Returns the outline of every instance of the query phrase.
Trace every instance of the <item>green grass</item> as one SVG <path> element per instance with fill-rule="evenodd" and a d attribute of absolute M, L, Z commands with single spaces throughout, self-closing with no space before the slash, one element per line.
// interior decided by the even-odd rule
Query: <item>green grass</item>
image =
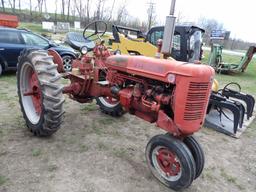
<path fill-rule="evenodd" d="M 241 190 L 244 190 L 244 187 L 240 184 L 238 183 L 237 178 L 233 177 L 233 176 L 228 174 L 222 167 L 220 170 L 221 171 L 221 175 L 227 182 L 232 183 Z"/>
<path fill-rule="evenodd" d="M 45 33 L 49 31 L 43 29 L 41 23 L 30 23 L 22 22 L 19 24 L 19 28 L 25 28 L 30 30 L 36 33 Z"/>
<path fill-rule="evenodd" d="M 98 145 L 99 150 L 104 151 L 108 150 L 110 148 L 108 146 L 101 142 L 99 142 Z"/>
<path fill-rule="evenodd" d="M 17 80 L 16 79 L 16 75 L 15 73 L 10 71 L 11 72 L 6 72 L 6 73 L 0 76 L 0 83 L 3 82 L 9 83 L 13 85 L 16 85 Z M 5 87 L 7 88 L 10 86 Z M 1 87 L 2 89 L 2 84 Z"/>
<path fill-rule="evenodd" d="M 205 178 L 211 181 L 212 182 L 216 182 L 216 177 L 214 176 L 214 172 L 216 168 L 215 167 L 211 167 L 209 168 L 205 168 L 203 172 L 202 173 L 202 178 Z"/>
<path fill-rule="evenodd" d="M 85 114 L 87 114 L 93 111 L 96 111 L 98 109 L 98 105 L 97 107 L 96 103 L 90 103 L 83 105 L 81 109 L 81 111 Z"/>
<path fill-rule="evenodd" d="M 16 8 L 14 14 L 20 15 L 18 14 L 26 15 L 26 17 L 31 18 L 29 9 L 22 9 L 20 10 Z M 32 18 L 33 18 L 39 21 L 44 20 L 45 20 L 44 17 L 44 13 L 40 14 L 40 13 L 36 11 L 32 11 Z M 79 17 L 74 16 L 70 15 L 69 17 L 69 21 L 73 21 L 79 19 Z M 62 21 L 64 20 L 61 14 L 56 14 L 56 18 L 58 21 Z M 5 12 L 8 14 L 13 14 L 12 9 L 10 8 L 6 8 L 5 6 Z M 54 20 L 55 20 L 55 13 L 47 13 L 49 14 L 51 19 Z M 1 6 L 0 11 L 4 11 L 3 10 Z M 66 18 L 67 18 L 66 14 L 65 17 Z"/>
<path fill-rule="evenodd" d="M 248 66 L 248 67 L 246 71 L 242 73 L 243 72 L 240 73 L 228 75 L 222 74 L 216 74 L 215 78 L 219 81 L 220 87 L 221 88 L 228 83 L 232 82 L 236 82 L 240 84 L 242 88 L 242 91 L 253 95 L 256 96 L 256 59 L 252 59 L 252 60 Z M 231 63 L 235 64 L 240 62 L 241 58 L 241 56 L 237 56 L 225 54 L 222 55 L 224 63 Z M 209 54 L 209 51 L 204 51 L 205 58 L 203 59 L 203 63 L 207 63 Z"/>
<path fill-rule="evenodd" d="M 117 157 L 122 158 L 127 156 L 127 151 L 123 148 L 119 149 L 115 148 L 113 151 L 113 155 Z"/>
<path fill-rule="evenodd" d="M 0 186 L 4 185 L 9 179 L 7 177 L 0 175 Z"/>
<path fill-rule="evenodd" d="M 82 152 L 80 153 L 85 152 L 89 150 L 89 147 L 88 146 L 84 144 L 80 144 L 79 148 L 81 149 L 78 151 Z"/>
<path fill-rule="evenodd" d="M 49 172 L 53 172 L 57 170 L 58 168 L 58 166 L 53 164 L 51 165 L 49 165 L 48 170 Z"/>
<path fill-rule="evenodd" d="M 32 156 L 36 157 L 41 155 L 42 153 L 43 152 L 39 149 L 32 149 Z"/>

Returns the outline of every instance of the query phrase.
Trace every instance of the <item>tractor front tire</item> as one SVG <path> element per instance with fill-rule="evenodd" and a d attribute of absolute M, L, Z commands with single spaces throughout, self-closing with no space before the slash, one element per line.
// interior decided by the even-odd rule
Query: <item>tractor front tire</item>
<path fill-rule="evenodd" d="M 26 122 L 27 126 L 32 133 L 37 136 L 49 136 L 56 132 L 60 128 L 63 118 L 64 111 L 63 109 L 64 97 L 62 93 L 63 87 L 60 82 L 61 76 L 57 71 L 57 65 L 53 63 L 52 57 L 48 56 L 47 51 L 41 50 L 30 49 L 28 50 L 24 50 L 19 58 L 17 73 L 17 86 L 19 101 L 21 108 L 22 113 Z"/>
<path fill-rule="evenodd" d="M 190 151 L 186 145 L 180 140 L 176 138 L 169 135 L 155 135 L 148 143 L 146 149 L 146 157 L 147 163 L 152 173 L 158 180 L 169 188 L 175 190 L 180 190 L 186 188 L 191 185 L 195 177 L 196 169 L 195 162 L 193 157 Z"/>
<path fill-rule="evenodd" d="M 100 108 L 103 113 L 116 117 L 122 116 L 124 113 L 124 112 L 121 105 L 119 101 L 112 98 L 106 97 L 98 97 L 96 98 L 97 106 L 98 104 Z"/>
<path fill-rule="evenodd" d="M 201 174 L 203 170 L 205 162 L 205 158 L 203 150 L 201 146 L 195 138 L 194 136 L 187 136 L 183 141 L 189 149 L 191 152 L 194 158 L 196 166 L 196 172 L 195 179 L 199 177 Z"/>

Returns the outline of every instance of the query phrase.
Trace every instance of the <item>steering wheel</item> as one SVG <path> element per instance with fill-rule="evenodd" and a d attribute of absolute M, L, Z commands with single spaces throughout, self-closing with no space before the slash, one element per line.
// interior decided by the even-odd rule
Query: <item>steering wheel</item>
<path fill-rule="evenodd" d="M 101 38 L 105 33 L 107 29 L 107 23 L 103 21 L 98 20 L 100 21 L 95 21 L 88 24 L 85 28 L 83 32 L 83 37 L 87 40 L 96 41 L 94 40 L 100 39 L 101 39 Z M 103 27 L 103 31 L 98 30 L 100 29 L 98 28 Z M 91 33 L 93 30 L 94 32 L 91 35 Z"/>

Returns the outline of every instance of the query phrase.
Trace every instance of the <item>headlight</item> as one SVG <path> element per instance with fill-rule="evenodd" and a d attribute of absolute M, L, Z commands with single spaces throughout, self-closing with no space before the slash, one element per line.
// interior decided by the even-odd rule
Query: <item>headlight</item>
<path fill-rule="evenodd" d="M 85 55 L 88 51 L 87 47 L 85 46 L 81 47 L 81 50 L 80 50 L 83 55 Z"/>
<path fill-rule="evenodd" d="M 114 55 L 121 55 L 121 52 L 118 48 L 115 52 L 114 50 Z"/>
<path fill-rule="evenodd" d="M 175 82 L 176 76 L 173 74 L 168 74 L 167 79 L 168 82 L 174 84 Z"/>

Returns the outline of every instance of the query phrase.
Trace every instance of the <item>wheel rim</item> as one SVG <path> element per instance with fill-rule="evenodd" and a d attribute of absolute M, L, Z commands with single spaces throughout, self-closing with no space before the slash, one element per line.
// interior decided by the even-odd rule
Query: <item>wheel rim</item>
<path fill-rule="evenodd" d="M 170 150 L 163 146 L 157 146 L 152 152 L 152 161 L 155 168 L 158 173 L 165 179 L 169 181 L 176 181 L 179 179 L 180 179 L 182 173 L 182 169 L 180 161 L 178 157 L 171 151 Z"/>
<path fill-rule="evenodd" d="M 70 57 L 64 57 L 63 60 L 63 66 L 65 71 L 71 71 L 72 69 L 72 58 Z"/>
<path fill-rule="evenodd" d="M 108 106 L 106 107 L 112 108 L 118 105 L 120 102 L 116 99 L 112 97 L 106 96 L 108 97 L 99 97 L 99 99 L 103 105 Z"/>
<path fill-rule="evenodd" d="M 39 82 L 36 74 L 32 66 L 28 63 L 24 63 L 21 70 L 20 75 L 20 85 L 21 97 L 22 105 L 26 114 L 27 117 L 32 124 L 37 124 L 39 121 L 42 111 L 42 94 Z"/>

